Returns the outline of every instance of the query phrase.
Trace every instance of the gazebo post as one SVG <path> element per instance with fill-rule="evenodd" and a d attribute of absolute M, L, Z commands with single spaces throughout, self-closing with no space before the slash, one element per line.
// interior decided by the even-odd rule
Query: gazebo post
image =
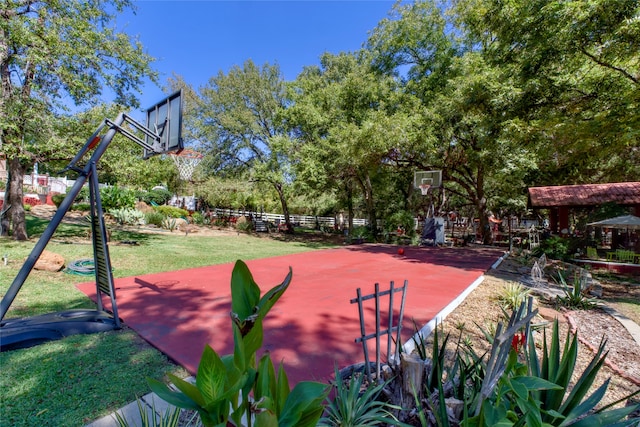
<path fill-rule="evenodd" d="M 569 231 L 569 208 L 566 206 L 559 206 L 558 209 L 558 222 L 559 224 L 558 229 L 558 233 L 560 233 L 561 234 L 563 230 L 567 230 L 568 233 Z"/>

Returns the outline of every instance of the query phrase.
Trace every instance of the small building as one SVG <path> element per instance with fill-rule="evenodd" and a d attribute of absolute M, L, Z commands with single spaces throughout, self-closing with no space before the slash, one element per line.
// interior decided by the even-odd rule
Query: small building
<path fill-rule="evenodd" d="M 623 182 L 617 183 L 571 185 L 532 187 L 528 188 L 528 206 L 532 209 L 549 209 L 549 219 L 550 231 L 557 234 L 564 230 L 569 228 L 569 210 L 577 208 L 586 208 L 598 206 L 607 203 L 612 203 L 633 209 L 632 215 L 640 216 L 640 182 Z"/>

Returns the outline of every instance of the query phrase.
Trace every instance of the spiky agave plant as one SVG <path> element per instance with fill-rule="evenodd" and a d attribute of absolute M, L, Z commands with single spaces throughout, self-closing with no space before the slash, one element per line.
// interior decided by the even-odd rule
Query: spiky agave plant
<path fill-rule="evenodd" d="M 562 352 L 560 352 L 560 337 L 557 318 L 553 325 L 551 339 L 548 345 L 546 331 L 543 332 L 543 345 L 541 354 L 539 359 L 536 351 L 535 344 L 531 338 L 528 343 L 528 365 L 530 375 L 551 382 L 559 387 L 534 391 L 531 397 L 536 401 L 540 402 L 542 422 L 555 426 L 570 426 L 579 427 L 602 426 L 626 426 L 637 425 L 638 420 L 624 420 L 627 416 L 640 408 L 640 404 L 618 409 L 609 409 L 620 402 L 625 401 L 636 395 L 640 394 L 640 390 L 613 403 L 597 410 L 595 408 L 605 394 L 609 383 L 609 378 L 594 391 L 589 393 L 596 378 L 606 359 L 606 340 L 603 339 L 588 366 L 579 374 L 575 372 L 578 350 L 578 337 L 568 331 Z M 577 377 L 573 386 L 569 391 L 569 383 L 573 377 Z"/>
<path fill-rule="evenodd" d="M 400 407 L 380 400 L 380 394 L 388 382 L 377 384 L 369 384 L 363 390 L 363 381 L 364 375 L 352 375 L 348 384 L 340 378 L 339 371 L 335 368 L 335 381 L 333 385 L 334 397 L 325 408 L 325 413 L 317 426 L 330 427 L 354 427 L 359 426 L 363 427 L 385 425 L 404 425 L 390 412 L 394 409 L 400 409 Z"/>

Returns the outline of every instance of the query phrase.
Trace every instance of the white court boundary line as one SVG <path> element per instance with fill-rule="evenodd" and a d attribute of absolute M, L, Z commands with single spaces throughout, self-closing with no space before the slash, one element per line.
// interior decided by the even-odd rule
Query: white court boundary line
<path fill-rule="evenodd" d="M 443 322 L 445 318 L 459 306 L 473 290 L 475 290 L 485 279 L 484 273 L 473 282 L 457 297 L 451 302 L 432 319 L 417 332 L 408 340 L 403 345 L 403 351 L 407 354 L 409 354 L 415 350 L 416 341 L 420 343 L 420 335 L 424 340 L 431 334 L 438 324 Z M 491 269 L 495 269 L 508 257 L 509 253 L 507 252 L 494 263 L 491 267 Z"/>

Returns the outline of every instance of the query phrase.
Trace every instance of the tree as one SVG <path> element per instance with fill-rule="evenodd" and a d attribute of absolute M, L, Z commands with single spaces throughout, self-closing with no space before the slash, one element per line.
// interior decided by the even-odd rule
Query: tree
<path fill-rule="evenodd" d="M 487 66 L 482 58 L 482 48 L 477 46 L 468 47 L 456 40 L 454 23 L 447 20 L 444 11 L 432 1 L 395 6 L 397 20 L 384 20 L 372 34 L 368 44 L 374 58 L 373 62 L 382 73 L 395 75 L 405 72 L 404 90 L 414 94 L 421 100 L 424 110 L 425 129 L 431 129 L 431 137 L 415 140 L 422 145 L 398 154 L 398 159 L 417 169 L 442 169 L 445 181 L 445 190 L 461 197 L 475 207 L 486 242 L 490 237 L 488 224 L 489 182 L 497 179 L 497 173 L 509 152 L 504 146 L 510 139 L 504 137 L 505 122 L 511 117 L 502 109 L 509 103 L 509 92 L 514 89 L 499 68 Z"/>
<path fill-rule="evenodd" d="M 260 68 L 248 59 L 241 68 L 235 65 L 227 75 L 221 72 L 200 89 L 200 102 L 196 111 L 198 131 L 197 135 L 202 147 L 210 155 L 219 159 L 219 169 L 233 170 L 232 175 L 248 174 L 251 180 L 268 183 L 278 195 L 288 232 L 293 233 L 287 202 L 286 189 L 291 185 L 292 179 L 289 163 L 290 136 L 287 131 L 283 119 L 283 113 L 289 101 L 286 97 L 286 88 L 278 66 L 265 65 Z"/>
<path fill-rule="evenodd" d="M 17 240 L 27 240 L 22 190 L 24 173 L 55 138 L 53 133 L 56 112 L 64 109 L 64 101 L 69 99 L 78 105 L 92 101 L 107 87 L 113 90 L 117 102 L 123 105 L 136 105 L 134 91 L 140 87 L 145 76 L 155 77 L 149 66 L 152 58 L 143 52 L 141 44 L 108 26 L 116 14 L 133 5 L 129 0 L 101 0 L 89 2 L 74 0 L 55 1 L 47 0 L 6 0 L 0 6 L 0 148 L 7 157 L 9 177 L 5 202 L 10 208 L 1 220 L 2 233 L 10 233 Z"/>
<path fill-rule="evenodd" d="M 510 68 L 521 90 L 515 102 L 519 107 L 519 116 L 528 127 L 528 133 L 539 135 L 535 140 L 541 161 L 538 171 L 529 178 L 532 184 L 539 185 L 624 181 L 640 179 L 640 140 L 637 135 L 640 124 L 640 90 L 640 49 L 640 3 L 636 0 L 584 0 L 568 2 L 553 0 L 531 1 L 517 0 L 506 3 L 495 0 L 460 0 L 457 5 L 457 14 L 469 37 L 478 40 L 486 40 L 485 59 L 491 63 Z"/>
<path fill-rule="evenodd" d="M 343 53 L 336 55 L 326 53 L 321 56 L 321 67 L 307 67 L 292 87 L 294 104 L 288 111 L 291 125 L 295 126 L 298 144 L 296 151 L 297 176 L 311 184 L 318 190 L 325 191 L 340 187 L 349 211 L 349 219 L 353 218 L 353 203 L 355 194 L 358 189 L 371 227 L 375 234 L 379 208 L 376 196 L 376 178 L 385 168 L 393 166 L 394 154 L 405 150 L 413 137 L 409 136 L 416 133 L 416 106 L 411 97 L 396 90 L 397 86 L 393 78 L 375 73 L 370 66 L 370 59 L 364 51 L 356 54 Z"/>
<path fill-rule="evenodd" d="M 445 90 L 435 98 L 431 106 L 436 122 L 437 134 L 441 143 L 438 148 L 436 166 L 443 168 L 448 191 L 462 197 L 475 208 L 484 242 L 489 243 L 491 236 L 488 219 L 489 211 L 508 210 L 519 207 L 521 211 L 525 211 L 524 194 L 524 177 L 536 167 L 537 157 L 529 148 L 532 144 L 527 140 L 528 135 L 520 131 L 520 122 L 510 114 L 514 96 L 519 92 L 505 71 L 487 64 L 480 53 L 470 52 L 455 61 L 456 77 L 451 77 Z"/>
<path fill-rule="evenodd" d="M 431 0 L 405 4 L 398 2 L 393 8 L 389 18 L 384 18 L 372 32 L 366 44 L 367 50 L 371 52 L 372 66 L 382 73 L 398 77 L 403 83 L 407 91 L 412 93 L 426 101 L 445 84 L 450 72 L 450 67 L 460 48 L 453 37 L 451 23 L 447 21 L 441 5 Z"/>

